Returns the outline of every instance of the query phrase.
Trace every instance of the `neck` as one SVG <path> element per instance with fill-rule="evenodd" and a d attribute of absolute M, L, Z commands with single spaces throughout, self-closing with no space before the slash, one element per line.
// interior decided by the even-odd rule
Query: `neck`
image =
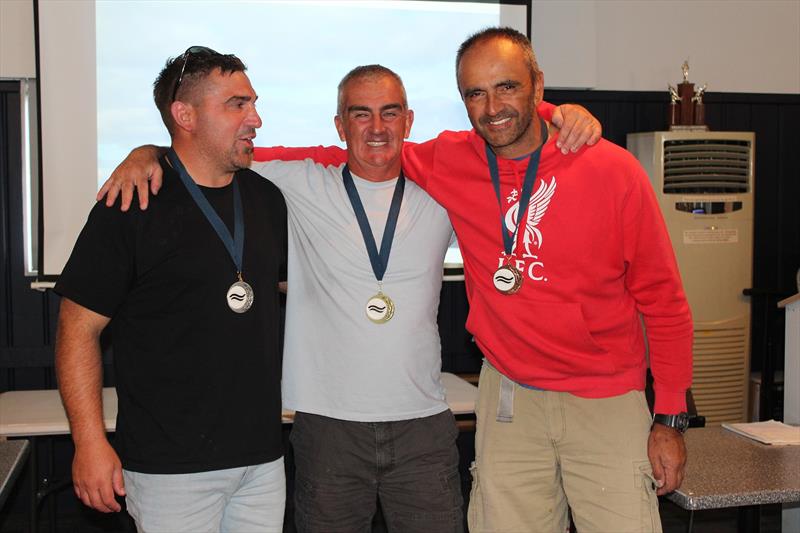
<path fill-rule="evenodd" d="M 541 127 L 543 123 L 538 114 L 534 114 L 528 129 L 517 142 L 512 143 L 511 145 L 500 147 L 492 147 L 492 149 L 498 157 L 506 159 L 516 159 L 530 154 L 542 146 L 545 134 L 549 129 L 549 123 L 544 122 L 546 130 Z"/>
<path fill-rule="evenodd" d="M 401 169 L 399 162 L 388 166 L 370 166 L 362 165 L 357 162 L 352 161 L 352 158 L 348 158 L 348 166 L 351 172 L 362 179 L 373 182 L 382 182 L 389 181 L 398 177 L 400 173 Z"/>
<path fill-rule="evenodd" d="M 175 141 L 172 146 L 184 166 L 192 179 L 197 185 L 207 187 L 217 188 L 229 185 L 232 181 L 234 172 L 221 168 L 206 156 L 203 151 L 192 145 Z"/>

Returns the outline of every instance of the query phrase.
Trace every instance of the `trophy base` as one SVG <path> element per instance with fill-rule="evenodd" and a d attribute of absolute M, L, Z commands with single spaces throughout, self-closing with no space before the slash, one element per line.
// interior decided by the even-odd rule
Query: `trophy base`
<path fill-rule="evenodd" d="M 682 131 L 686 132 L 695 131 L 708 131 L 709 129 L 707 125 L 669 125 L 669 131 Z"/>

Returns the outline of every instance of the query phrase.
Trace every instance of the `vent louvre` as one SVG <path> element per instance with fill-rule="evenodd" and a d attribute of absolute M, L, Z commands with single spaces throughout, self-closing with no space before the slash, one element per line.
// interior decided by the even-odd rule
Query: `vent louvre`
<path fill-rule="evenodd" d="M 663 193 L 668 194 L 716 194 L 749 192 L 749 177 L 751 146 L 750 141 L 717 139 L 698 139 L 694 140 L 664 140 L 664 174 Z"/>
<path fill-rule="evenodd" d="M 745 403 L 747 368 L 746 364 L 747 336 L 744 327 L 735 327 L 723 329 L 706 329 L 696 325 L 693 346 L 693 379 L 692 390 L 699 414 L 705 416 L 708 426 L 717 425 L 723 422 L 737 422 L 742 421 Z"/>

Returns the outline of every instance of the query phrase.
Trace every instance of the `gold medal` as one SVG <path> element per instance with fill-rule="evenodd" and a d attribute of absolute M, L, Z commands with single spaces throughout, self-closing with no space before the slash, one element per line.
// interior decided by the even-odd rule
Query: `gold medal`
<path fill-rule="evenodd" d="M 511 264 L 505 264 L 497 269 L 494 273 L 493 278 L 493 286 L 500 292 L 507 295 L 511 295 L 517 292 L 521 287 L 523 281 L 523 277 L 521 273 L 516 267 Z"/>
<path fill-rule="evenodd" d="M 379 289 L 379 292 L 369 299 L 365 308 L 367 317 L 373 322 L 377 324 L 383 324 L 389 321 L 394 316 L 395 306 L 391 299 L 381 291 Z"/>

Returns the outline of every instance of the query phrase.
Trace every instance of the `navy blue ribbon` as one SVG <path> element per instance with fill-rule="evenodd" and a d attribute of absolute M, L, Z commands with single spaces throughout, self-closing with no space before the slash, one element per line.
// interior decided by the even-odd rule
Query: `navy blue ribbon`
<path fill-rule="evenodd" d="M 540 129 L 542 137 L 542 143 L 530 156 L 529 163 L 524 177 L 517 215 L 517 223 L 513 233 L 509 234 L 506 228 L 503 212 L 503 204 L 501 196 L 498 164 L 496 155 L 487 142 L 485 146 L 490 175 L 496 194 L 500 210 L 501 231 L 504 245 L 504 250 L 506 257 L 510 257 L 513 252 L 517 234 L 523 219 L 528 219 L 525 215 L 528 209 L 528 205 L 535 181 L 542 149 L 548 138 L 547 125 L 545 121 L 540 118 Z"/>
<path fill-rule="evenodd" d="M 222 241 L 235 265 L 237 270 L 237 274 L 241 280 L 244 239 L 244 223 L 242 202 L 237 180 L 234 174 L 233 181 L 234 211 L 234 233 L 232 237 L 228 228 L 210 204 L 205 196 L 186 170 L 173 148 L 170 148 L 167 155 L 168 159 L 179 175 L 182 181 L 193 199 Z"/>
<path fill-rule="evenodd" d="M 380 253 L 378 252 L 376 243 L 368 219 L 351 174 L 346 164 L 343 169 L 343 179 L 344 185 L 357 219 L 376 279 L 381 282 L 388 266 L 389 257 L 404 192 L 405 179 L 402 170 L 396 184 L 382 238 Z"/>

